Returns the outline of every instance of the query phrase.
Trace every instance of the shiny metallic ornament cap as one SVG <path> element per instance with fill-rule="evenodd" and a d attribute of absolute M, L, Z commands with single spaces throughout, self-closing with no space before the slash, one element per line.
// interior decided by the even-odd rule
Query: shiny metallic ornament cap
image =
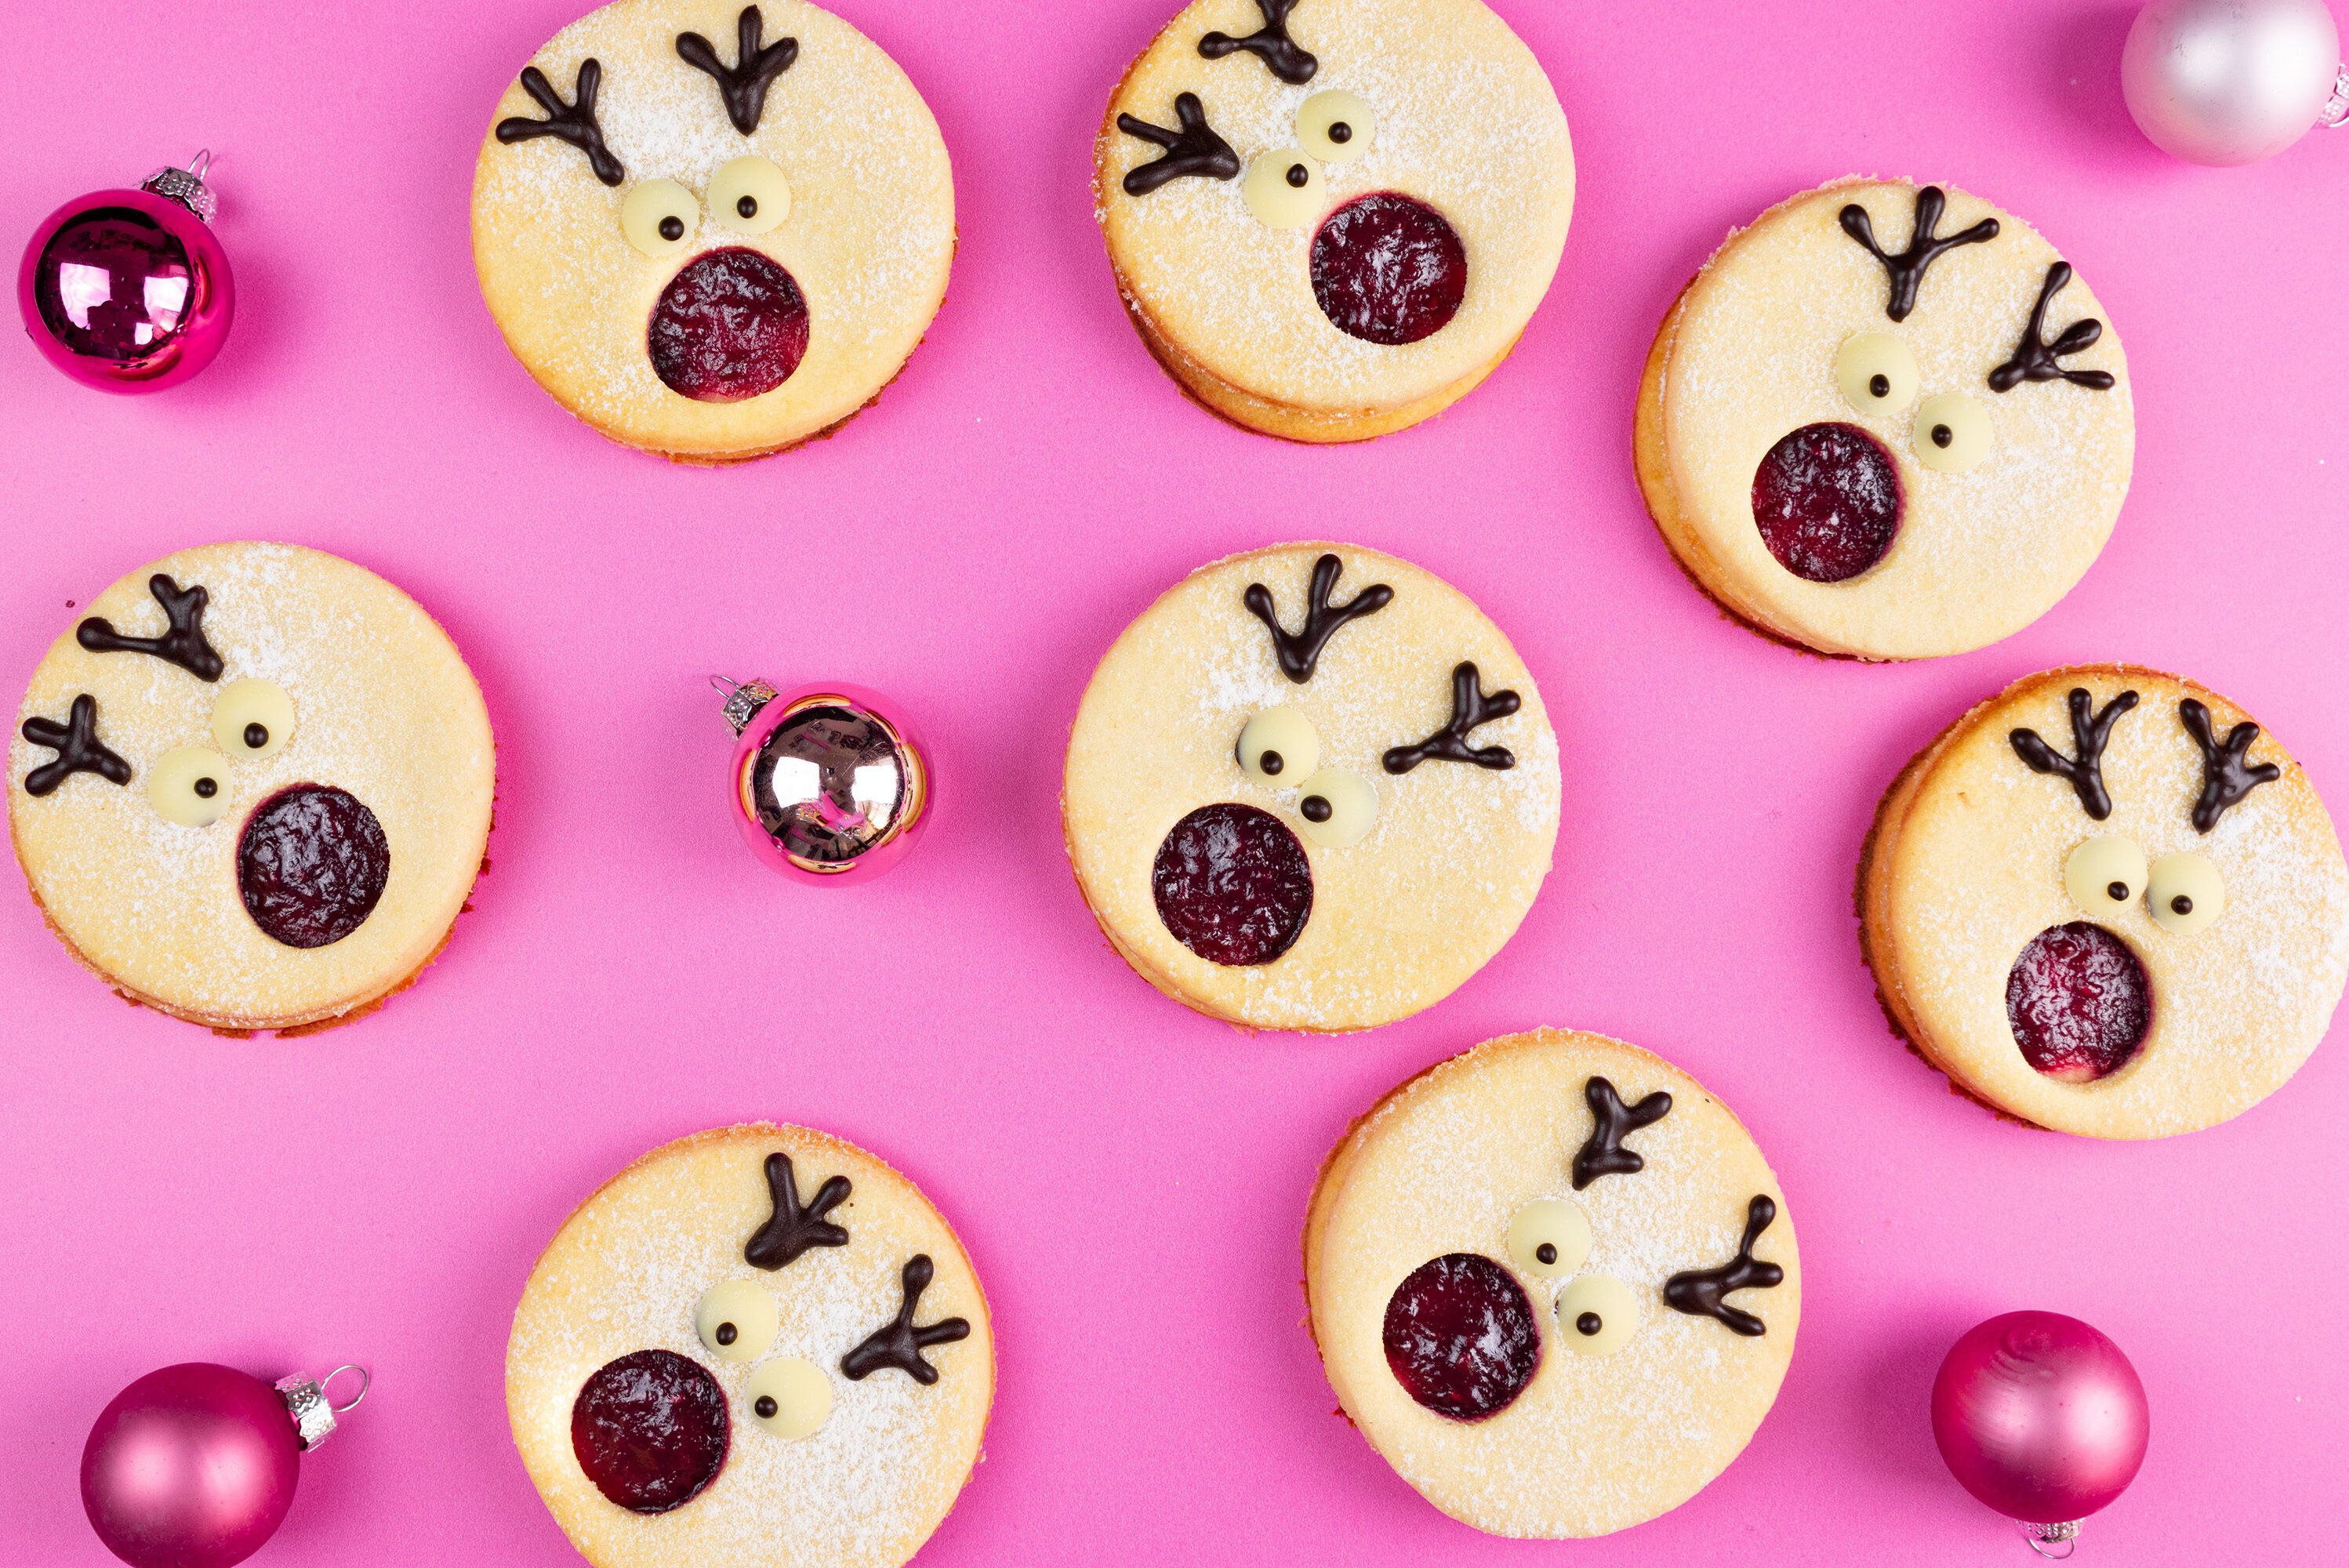
<path fill-rule="evenodd" d="M 2332 96 L 2319 113 L 2318 126 L 2330 129 L 2340 129 L 2349 124 L 2349 61 L 2344 61 L 2338 69 Z"/>
<path fill-rule="evenodd" d="M 712 687 L 726 695 L 721 714 L 739 738 L 761 709 L 779 695 L 773 686 L 756 677 L 746 683 L 738 683 L 724 676 L 711 676 Z"/>
<path fill-rule="evenodd" d="M 349 1412 L 364 1398 L 372 1379 L 367 1369 L 352 1364 L 337 1367 L 320 1380 L 303 1375 L 294 1375 L 280 1379 L 273 1386 L 284 1400 L 296 1429 L 299 1445 L 305 1452 L 315 1449 L 336 1430 L 337 1416 Z M 345 1373 L 356 1374 L 360 1380 L 357 1390 L 347 1402 L 338 1407 L 332 1404 L 326 1388 Z"/>
<path fill-rule="evenodd" d="M 190 160 L 191 168 L 184 170 L 171 166 L 155 170 L 141 184 L 140 189 L 182 205 L 208 224 L 215 218 L 218 199 L 203 181 L 210 163 L 209 150 L 202 150 Z"/>

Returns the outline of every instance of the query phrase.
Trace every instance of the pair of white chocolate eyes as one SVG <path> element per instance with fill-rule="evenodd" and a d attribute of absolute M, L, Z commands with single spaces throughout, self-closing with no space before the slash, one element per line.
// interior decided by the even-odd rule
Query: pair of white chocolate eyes
<path fill-rule="evenodd" d="M 1319 737 L 1309 718 L 1294 708 L 1278 706 L 1258 712 L 1243 729 L 1237 750 L 1238 763 L 1251 779 L 1271 788 L 1296 788 L 1300 791 L 1297 808 L 1305 834 L 1324 848 L 1343 849 L 1360 842 L 1376 823 L 1379 809 L 1378 795 L 1367 780 L 1346 769 L 1320 767 Z"/>
<path fill-rule="evenodd" d="M 776 1357 L 754 1367 L 743 1387 L 752 1420 L 767 1431 L 787 1439 L 811 1436 L 826 1422 L 833 1401 L 830 1379 L 821 1367 L 802 1357 Z M 696 1333 L 708 1352 L 720 1360 L 740 1363 L 757 1360 L 774 1343 L 780 1318 L 771 1295 L 754 1281 L 736 1279 L 719 1283 L 706 1292 L 696 1307 Z"/>
<path fill-rule="evenodd" d="M 2085 841 L 2068 856 L 2064 871 L 2065 888 L 2077 905 L 2091 913 L 2110 913 L 2128 905 L 2142 892 L 2148 913 L 2158 925 L 2178 935 L 2193 934 L 2221 916 L 2227 907 L 2223 878 L 2208 858 L 2190 852 L 2171 853 L 2149 864 L 2143 851 L 2130 840 L 2117 836 L 2101 836 Z"/>
<path fill-rule="evenodd" d="M 1577 1355 L 1606 1357 L 1621 1348 L 1639 1328 L 1638 1306 L 1628 1287 L 1609 1275 L 1589 1274 L 1572 1278 L 1556 1302 L 1561 1340 Z M 1513 1221 L 1506 1241 L 1511 1257 L 1525 1272 L 1544 1279 L 1574 1274 L 1588 1258 L 1593 1236 L 1588 1218 L 1577 1205 L 1557 1200 L 1539 1200 L 1526 1205 Z"/>
<path fill-rule="evenodd" d="M 1252 160 L 1243 181 L 1243 193 L 1254 215 L 1268 228 L 1299 229 L 1315 221 L 1323 210 L 1326 190 L 1323 167 L 1348 162 L 1371 149 L 1376 130 L 1375 112 L 1367 101 L 1340 88 L 1314 94 L 1300 108 L 1294 122 L 1299 146 L 1266 151 Z"/>
<path fill-rule="evenodd" d="M 263 760 L 275 754 L 290 738 L 295 723 L 293 705 L 283 689 L 265 680 L 247 677 L 224 687 L 215 701 L 210 727 L 218 750 L 198 746 L 178 748 L 162 755 L 150 767 L 148 793 L 151 806 L 164 820 L 187 827 L 203 828 L 217 820 L 231 804 L 226 788 L 229 759 Z"/>
<path fill-rule="evenodd" d="M 710 181 L 707 194 L 711 213 L 719 224 L 740 234 L 755 235 L 770 232 L 790 214 L 792 191 L 781 169 L 764 157 L 744 154 L 721 166 Z M 690 190 L 675 181 L 657 179 L 640 181 L 630 190 L 621 205 L 621 227 L 629 243 L 647 256 L 661 257 L 674 253 L 690 242 L 698 228 L 700 204 Z"/>
<path fill-rule="evenodd" d="M 1837 356 L 1837 378 L 1843 396 L 1851 407 L 1862 414 L 1891 414 L 1907 407 L 1919 393 L 1920 379 L 1911 351 L 1899 336 L 1887 333 L 1864 333 L 1847 340 Z M 1918 460 L 1926 468 L 1961 474 L 1985 459 L 1993 444 L 1991 424 L 1984 406 L 1962 393 L 1951 392 L 1929 397 L 1917 407 L 1910 440 Z"/>

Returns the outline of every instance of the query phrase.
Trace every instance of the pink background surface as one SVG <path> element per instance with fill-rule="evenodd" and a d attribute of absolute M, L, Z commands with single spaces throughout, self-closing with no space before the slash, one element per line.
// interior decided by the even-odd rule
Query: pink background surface
<path fill-rule="evenodd" d="M 1964 705 L 2036 668 L 2116 656 L 2185 671 L 2242 700 L 2349 807 L 2343 253 L 2349 136 L 2230 173 L 2168 162 L 2127 121 L 2116 77 L 2127 7 L 2089 4 L 1505 5 L 1568 108 L 1581 194 L 1561 273 L 1513 360 L 1445 418 L 1362 448 L 1309 451 L 1233 431 L 1182 401 L 1123 324 L 1089 210 L 1089 145 L 1107 89 L 1174 1 L 843 3 L 925 90 L 955 156 L 962 242 L 949 301 L 902 381 L 836 439 L 735 472 L 680 470 L 602 441 L 538 392 L 502 346 L 474 289 L 465 222 L 473 148 L 502 84 L 581 0 L 196 6 L 142 1 L 20 7 L 0 63 L 0 214 L 19 237 L 57 203 L 210 145 L 243 303 L 227 351 L 196 383 L 146 400 L 77 389 L 16 339 L 0 345 L 7 571 L 0 573 L 0 669 L 16 684 L 102 584 L 176 546 L 253 535 L 317 544 L 388 574 L 441 616 L 481 676 L 502 745 L 496 861 L 444 960 L 381 1016 L 317 1039 L 227 1041 L 121 1003 L 72 966 L 24 897 L 0 896 L 0 1177 L 9 1253 L 0 1312 L 0 1560 L 100 1563 L 74 1483 L 88 1424 L 122 1383 L 164 1362 L 220 1358 L 267 1375 L 365 1360 L 377 1387 L 309 1475 L 266 1564 L 573 1562 L 511 1448 L 501 1397 L 505 1330 L 531 1261 L 574 1202 L 640 1150 L 700 1127 L 771 1115 L 842 1132 L 909 1171 L 961 1228 L 992 1297 L 1002 1368 L 987 1458 L 923 1563 L 2027 1561 L 2021 1544 L 1945 1475 L 1924 1419 L 1930 1376 L 1955 1335 L 1992 1312 L 2038 1305 L 2090 1318 L 2135 1358 L 2154 1404 L 2153 1449 L 2135 1489 L 2088 1527 L 2094 1562 L 2332 1561 L 2348 1515 L 2349 1362 L 2339 1352 L 2349 1049 L 2333 1043 L 2270 1101 L 2225 1127 L 2165 1143 L 2110 1146 L 1994 1123 L 1888 1037 L 1853 942 L 1851 867 L 1875 799 L 1900 763 Z M 1603 1542 L 1526 1545 L 1483 1538 L 1427 1506 L 1340 1420 L 1300 1322 L 1296 1235 L 1316 1164 L 1352 1116 L 1395 1081 L 1483 1038 L 1545 1021 L 1609 1031 L 1668 1055 L 1737 1109 L 1783 1177 L 1805 1248 L 1806 1323 L 1789 1381 L 1746 1456 L 1682 1510 Z M 1449 1002 L 1366 1037 L 1246 1037 L 1157 997 L 1102 944 L 1065 869 L 1054 805 L 1066 726 L 1092 665 L 1128 617 L 1195 564 L 1259 542 L 1331 533 L 1411 556 L 1477 597 L 1523 650 L 1561 724 L 1567 809 L 1555 873 L 1516 941 Z M 2092 280 L 2129 346 L 2141 419 L 2135 490 L 2104 559 L 2039 625 L 1974 655 L 1889 669 L 1802 658 L 1727 625 L 1682 581 L 1644 517 L 1627 459 L 1637 370 L 1661 312 L 1728 227 L 1793 191 L 1853 170 L 1945 179 L 2035 222 Z M 896 695 L 940 753 L 944 810 L 912 861 L 868 890 L 786 886 L 746 855 L 718 803 L 728 746 L 709 672 L 859 680 Z"/>

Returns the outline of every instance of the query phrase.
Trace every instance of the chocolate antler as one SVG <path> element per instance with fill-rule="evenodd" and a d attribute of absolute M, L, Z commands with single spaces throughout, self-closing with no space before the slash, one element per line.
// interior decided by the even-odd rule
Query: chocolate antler
<path fill-rule="evenodd" d="M 133 773 L 129 762 L 98 741 L 96 731 L 97 704 L 93 696 L 84 693 L 74 697 L 66 726 L 38 716 L 25 719 L 21 732 L 27 742 L 57 750 L 56 759 L 29 770 L 23 783 L 28 794 L 37 797 L 48 795 L 76 771 L 92 771 L 120 786 L 128 786 Z"/>
<path fill-rule="evenodd" d="M 800 1206 L 791 1160 L 778 1151 L 768 1155 L 763 1169 L 773 1203 L 773 1212 L 747 1243 L 743 1253 L 747 1263 L 769 1271 L 781 1269 L 812 1246 L 844 1246 L 850 1238 L 844 1228 L 823 1220 L 824 1214 L 849 1197 L 853 1187 L 845 1176 L 835 1175 L 825 1181 L 807 1207 Z"/>
<path fill-rule="evenodd" d="M 1758 1316 L 1726 1304 L 1723 1297 L 1731 1291 L 1777 1286 L 1785 1276 L 1780 1265 L 1754 1259 L 1751 1251 L 1758 1236 L 1774 1222 L 1776 1212 L 1773 1199 L 1758 1193 L 1750 1200 L 1746 1222 L 1738 1253 L 1731 1263 L 1715 1269 L 1678 1273 L 1667 1281 L 1662 1290 L 1667 1305 L 1685 1315 L 1713 1316 L 1741 1336 L 1760 1336 L 1767 1327 Z"/>
<path fill-rule="evenodd" d="M 695 32 L 682 33 L 676 40 L 676 51 L 687 63 L 714 77 L 731 122 L 746 137 L 757 131 L 770 84 L 795 62 L 799 45 L 794 37 L 787 37 L 762 48 L 763 18 L 757 5 L 746 6 L 738 16 L 738 59 L 734 67 L 724 67 L 709 39 Z"/>
<path fill-rule="evenodd" d="M 1304 684 L 1312 678 L 1320 651 L 1338 629 L 1350 620 L 1373 614 L 1392 601 L 1392 589 L 1382 583 L 1367 586 L 1343 605 L 1332 605 L 1330 597 L 1342 572 L 1342 562 L 1335 553 L 1325 553 L 1317 560 L 1309 582 L 1307 612 L 1301 629 L 1292 635 L 1279 625 L 1272 593 L 1261 583 L 1251 583 L 1244 594 L 1243 604 L 1269 628 L 1280 669 L 1292 683 Z"/>
<path fill-rule="evenodd" d="M 1133 169 L 1123 177 L 1123 187 L 1130 196 L 1142 196 L 1179 177 L 1192 176 L 1228 181 L 1241 173 L 1241 163 L 1230 145 L 1206 124 L 1201 101 L 1195 93 L 1184 92 L 1174 101 L 1180 131 L 1170 131 L 1122 112 L 1116 123 L 1123 132 L 1167 150 L 1163 157 Z"/>
<path fill-rule="evenodd" d="M 1644 1159 L 1638 1151 L 1623 1148 L 1620 1140 L 1629 1133 L 1661 1120 L 1672 1108 L 1671 1094 L 1659 1089 L 1627 1109 L 1611 1080 L 1596 1075 L 1586 1082 L 1585 1098 L 1594 1118 L 1594 1130 L 1572 1161 L 1572 1186 L 1578 1191 L 1603 1174 L 1630 1174 L 1644 1169 Z"/>
<path fill-rule="evenodd" d="M 575 75 L 575 104 L 565 104 L 543 73 L 536 67 L 526 67 L 520 75 L 521 86 L 550 116 L 543 121 L 512 117 L 499 122 L 495 133 L 500 142 L 509 144 L 550 135 L 576 146 L 585 154 L 596 177 L 607 186 L 618 186 L 625 179 L 625 169 L 606 148 L 594 108 L 601 74 L 600 61 L 590 57 L 580 63 Z"/>
<path fill-rule="evenodd" d="M 1299 0 L 1255 0 L 1266 24 L 1258 32 L 1239 39 L 1219 31 L 1211 31 L 1199 39 L 1198 51 L 1202 57 L 1214 60 L 1242 50 L 1257 54 L 1277 78 L 1292 85 L 1303 85 L 1311 79 L 1319 67 L 1316 57 L 1295 44 L 1288 35 L 1287 20 Z"/>
<path fill-rule="evenodd" d="M 1843 230 L 1884 264 L 1890 283 L 1887 314 L 1894 322 L 1903 321 L 1914 307 L 1918 290 L 1928 266 L 1942 253 L 1959 245 L 1986 242 L 2001 232 L 1997 219 L 1986 218 L 1961 232 L 1937 239 L 1932 233 L 1945 208 L 1945 193 L 1938 187 L 1929 186 L 1919 191 L 1916 199 L 1914 224 L 1907 250 L 1889 255 L 1876 242 L 1869 212 L 1857 202 L 1845 206 L 1838 216 Z"/>
<path fill-rule="evenodd" d="M 967 1320 L 957 1316 L 917 1327 L 912 1323 L 921 1295 L 933 1280 L 933 1264 L 927 1254 L 916 1254 L 904 1265 L 901 1277 L 903 1303 L 895 1319 L 862 1342 L 841 1359 L 841 1370 L 851 1380 L 861 1380 L 878 1370 L 893 1367 L 905 1372 L 925 1386 L 936 1383 L 940 1374 L 918 1354 L 922 1347 L 966 1339 L 971 1329 Z"/>
<path fill-rule="evenodd" d="M 2090 389 L 2111 389 L 2116 378 L 2105 370 L 2067 370 L 2057 363 L 2057 357 L 2084 351 L 2099 340 L 2103 325 L 2096 318 L 2081 318 L 2066 328 L 2052 345 L 2044 342 L 2042 335 L 2048 304 L 2075 276 L 2069 263 L 2059 261 L 2049 268 L 2020 344 L 2012 358 L 1991 371 L 1987 381 L 1993 390 L 2004 393 L 2026 379 L 2036 382 L 2060 378 Z"/>
<path fill-rule="evenodd" d="M 1433 758 L 1458 761 L 1496 770 L 1515 768 L 1515 755 L 1505 747 L 1470 748 L 1467 738 L 1474 728 L 1519 711 L 1520 699 L 1513 690 L 1501 690 L 1487 696 L 1480 692 L 1477 665 L 1463 661 L 1453 672 L 1453 716 L 1448 724 L 1417 745 L 1392 748 L 1383 754 L 1382 764 L 1387 772 L 1405 775 L 1423 761 Z"/>
<path fill-rule="evenodd" d="M 148 654 L 177 665 L 208 682 L 220 679 L 224 664 L 202 630 L 202 619 L 208 603 L 208 590 L 199 583 L 181 592 L 171 577 L 159 573 L 150 579 L 150 590 L 167 614 L 168 631 L 158 638 L 129 637 L 118 634 L 109 620 L 94 616 L 83 620 L 77 629 L 77 640 L 83 648 L 95 652 L 124 651 Z"/>
<path fill-rule="evenodd" d="M 2181 722 L 2202 753 L 2205 773 L 2203 787 L 2191 816 L 2198 831 L 2208 834 L 2227 810 L 2243 799 L 2257 785 L 2276 781 L 2282 775 L 2279 766 L 2270 763 L 2246 767 L 2247 749 L 2261 734 L 2258 725 L 2245 720 L 2231 727 L 2223 744 L 2215 740 L 2209 709 L 2197 699 L 2186 698 L 2178 704 Z"/>
<path fill-rule="evenodd" d="M 2020 727 L 2010 733 L 2010 740 L 2018 757 L 2035 772 L 2058 776 L 2069 780 L 2089 817 L 2101 821 L 2111 815 L 2112 803 L 2102 777 L 2100 761 L 2116 718 L 2137 705 L 2138 693 L 2127 689 L 2093 714 L 2090 693 L 2077 686 L 2068 693 L 2067 702 L 2076 757 L 2068 758 L 2054 751 L 2033 729 Z"/>

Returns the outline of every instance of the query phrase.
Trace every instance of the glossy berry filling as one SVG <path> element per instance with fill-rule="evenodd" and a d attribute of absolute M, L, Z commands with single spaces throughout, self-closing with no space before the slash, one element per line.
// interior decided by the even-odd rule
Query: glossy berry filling
<path fill-rule="evenodd" d="M 1318 304 L 1335 326 L 1355 337 L 1383 346 L 1409 345 L 1434 334 L 1452 319 L 1464 297 L 1467 265 L 1463 243 L 1450 223 L 1425 203 L 1391 191 L 1360 197 L 1331 212 L 1315 234 L 1309 254 L 1310 282 Z"/>
<path fill-rule="evenodd" d="M 247 913 L 265 934 L 288 946 L 315 949 L 342 940 L 367 920 L 388 882 L 388 846 L 380 822 L 367 807 L 344 789 L 302 783 L 279 791 L 261 803 L 244 824 L 238 848 L 238 884 Z"/>
<path fill-rule="evenodd" d="M 663 383 L 682 396 L 700 401 L 723 402 L 751 398 L 778 387 L 794 373 L 807 348 L 810 334 L 810 312 L 801 290 L 788 271 L 759 252 L 733 247 L 707 253 L 681 270 L 663 292 L 651 316 L 647 347 L 653 368 Z"/>
<path fill-rule="evenodd" d="M 639 1513 L 661 1513 L 678 1507 L 704 1490 L 721 1470 L 729 1452 L 730 1426 L 723 1395 L 712 1376 L 696 1362 L 667 1350 L 636 1351 L 605 1365 L 587 1379 L 571 1413 L 574 1452 L 584 1472 L 610 1502 Z"/>
<path fill-rule="evenodd" d="M 1809 582 L 1831 583 L 1847 580 L 1872 567 L 1890 547 L 1901 519 L 1904 498 L 1892 459 L 1868 432 L 1847 423 L 1811 424 L 1791 432 L 1771 449 L 1756 469 L 1752 490 L 1752 510 L 1765 546 L 1785 569 Z"/>
<path fill-rule="evenodd" d="M 1383 1320 L 1383 1344 L 1391 1371 L 1415 1401 L 1439 1415 L 1464 1422 L 1483 1419 L 1507 1407 L 1529 1384 L 1537 1367 L 1541 1347 L 1533 1311 L 1523 1288 L 1503 1266 L 1480 1254 L 1460 1253 L 1435 1257 L 1406 1276 L 1390 1298 Z"/>
<path fill-rule="evenodd" d="M 2006 995 L 2009 1020 L 2022 1054 L 2035 1070 L 2064 1081 L 2084 1084 L 2116 1070 L 2137 1053 L 2148 1029 L 2152 1010 L 2150 986 L 2139 959 L 2120 939 L 2094 923 L 2077 922 L 2044 930 L 2025 945 L 2009 975 Z"/>
<path fill-rule="evenodd" d="M 1191 952 L 1226 966 L 1270 963 L 1288 950 L 1306 925 L 1312 906 L 1313 884 L 1309 863 L 1294 833 L 1276 817 L 1256 807 L 1221 802 L 1197 809 L 1182 819 L 1161 843 L 1153 866 L 1153 891 L 1157 911 L 1170 933 Z"/>

